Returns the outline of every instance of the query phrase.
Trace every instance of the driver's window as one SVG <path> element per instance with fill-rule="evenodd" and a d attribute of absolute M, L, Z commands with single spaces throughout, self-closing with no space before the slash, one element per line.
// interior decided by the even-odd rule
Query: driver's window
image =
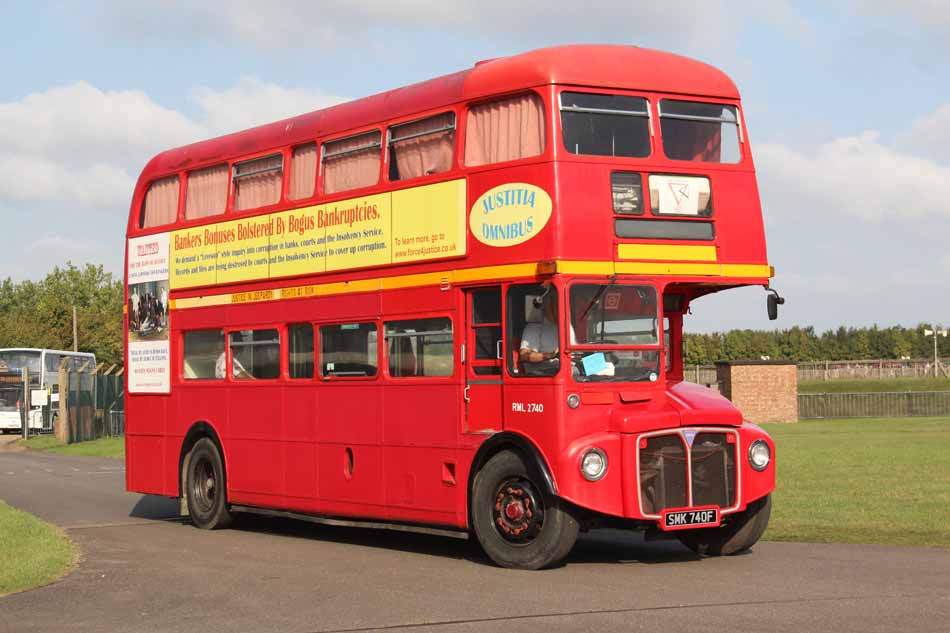
<path fill-rule="evenodd" d="M 558 297 L 556 289 L 549 285 L 520 285 L 510 287 L 507 294 L 507 313 L 509 373 L 513 376 L 524 377 L 553 376 L 558 373 L 560 366 L 560 354 L 561 350 Z"/>

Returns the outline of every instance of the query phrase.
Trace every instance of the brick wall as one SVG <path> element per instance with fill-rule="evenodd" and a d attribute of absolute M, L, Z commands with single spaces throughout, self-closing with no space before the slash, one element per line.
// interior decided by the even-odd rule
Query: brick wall
<path fill-rule="evenodd" d="M 721 393 L 732 401 L 748 420 L 756 423 L 769 422 L 794 422 L 798 420 L 797 377 L 797 368 L 794 362 L 764 361 L 734 361 L 717 363 L 717 377 Z"/>

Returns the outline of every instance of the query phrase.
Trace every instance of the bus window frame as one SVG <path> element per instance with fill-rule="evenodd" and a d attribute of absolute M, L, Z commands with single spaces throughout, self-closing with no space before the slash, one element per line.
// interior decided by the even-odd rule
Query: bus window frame
<path fill-rule="evenodd" d="M 316 359 L 314 380 L 320 382 L 370 382 L 380 380 L 383 370 L 381 366 L 382 360 L 381 343 L 382 331 L 380 319 L 364 319 L 342 320 L 338 319 L 322 322 L 313 322 L 315 329 L 315 351 Z M 377 336 L 376 365 L 376 373 L 371 376 L 342 376 L 323 374 L 323 333 L 322 328 L 328 326 L 357 325 L 370 324 L 374 326 Z M 300 384 L 306 380 L 294 380 Z"/>
<path fill-rule="evenodd" d="M 460 357 L 457 322 L 453 313 L 442 310 L 407 314 L 399 313 L 380 319 L 383 343 L 380 345 L 382 358 L 381 363 L 381 369 L 386 381 L 395 384 L 402 384 L 426 382 L 437 383 L 455 382 L 459 377 Z M 429 318 L 447 318 L 450 324 L 452 341 L 452 373 L 448 375 L 434 376 L 392 376 L 389 371 L 388 339 L 385 335 L 385 327 L 387 323 L 427 319 Z"/>
<path fill-rule="evenodd" d="M 457 127 L 461 141 L 457 143 L 458 162 L 460 169 L 470 174 L 478 173 L 517 166 L 548 162 L 556 158 L 555 146 L 556 140 L 554 117 L 550 113 L 553 96 L 552 95 L 553 86 L 543 86 L 544 90 L 533 87 L 517 89 L 509 92 L 497 93 L 483 97 L 479 97 L 464 103 L 457 119 Z M 531 93 L 540 99 L 544 113 L 544 148 L 541 153 L 533 156 L 472 166 L 464 164 L 465 145 L 468 133 L 467 126 L 469 111 L 473 108 L 495 102 L 501 101 Z"/>
<path fill-rule="evenodd" d="M 371 189 L 381 187 L 384 183 L 385 169 L 385 141 L 384 126 L 377 124 L 364 127 L 320 139 L 318 150 L 317 180 L 315 184 L 315 194 L 321 198 L 323 202 L 331 203 L 337 200 L 355 197 L 352 192 L 364 192 Z M 369 185 L 328 193 L 324 191 L 325 181 L 325 175 L 324 171 L 326 156 L 326 148 L 327 144 L 361 136 L 376 131 L 379 135 L 380 164 L 376 182 Z M 372 146 L 351 150 L 346 152 L 367 151 Z M 341 154 L 334 154 L 331 158 Z M 299 199 L 292 202 L 299 203 Z"/>
<path fill-rule="evenodd" d="M 286 329 L 286 323 L 268 323 L 246 326 L 224 327 L 225 336 L 226 370 L 224 380 L 216 379 L 220 382 L 231 384 L 250 385 L 272 385 L 283 382 L 289 382 L 287 365 L 285 361 Z M 236 379 L 233 374 L 233 362 L 230 337 L 233 332 L 254 331 L 259 330 L 276 330 L 279 338 L 278 345 L 279 370 L 277 378 L 259 378 L 253 377 Z"/>
<path fill-rule="evenodd" d="M 655 93 L 651 105 L 656 111 L 657 123 L 657 136 L 660 150 L 657 155 L 664 161 L 682 168 L 689 166 L 696 169 L 698 173 L 705 173 L 711 170 L 733 169 L 746 170 L 752 169 L 748 163 L 751 159 L 751 155 L 746 146 L 744 115 L 743 108 L 740 100 L 700 95 L 691 95 L 668 93 Z M 720 105 L 735 107 L 737 116 L 738 144 L 740 156 L 738 161 L 733 163 L 689 160 L 669 158 L 666 153 L 663 143 L 660 102 L 664 100 Z"/>
<path fill-rule="evenodd" d="M 576 160 L 595 159 L 617 160 L 626 162 L 635 161 L 653 162 L 656 158 L 658 153 L 657 135 L 653 107 L 654 103 L 650 93 L 639 92 L 635 90 L 613 89 L 566 85 L 558 85 L 555 97 L 557 109 L 557 120 L 554 132 L 560 143 L 559 149 L 563 151 L 566 155 L 576 157 Z M 644 99 L 645 103 L 649 137 L 650 151 L 646 156 L 639 157 L 614 156 L 571 152 L 564 143 L 562 97 L 563 93 L 574 93 L 632 97 Z M 640 113 L 617 113 L 618 116 L 644 117 Z"/>
<path fill-rule="evenodd" d="M 447 177 L 462 170 L 460 150 L 462 146 L 463 134 L 462 120 L 466 115 L 466 109 L 456 105 L 452 105 L 395 119 L 385 124 L 385 133 L 383 139 L 383 179 L 378 185 L 390 184 L 389 190 L 393 191 L 402 188 L 400 183 L 411 183 L 405 188 L 421 186 L 432 181 L 437 181 Z M 414 177 L 395 180 L 390 179 L 390 163 L 393 128 L 422 121 L 447 113 L 454 114 L 454 125 L 450 128 L 445 128 L 439 131 L 452 130 L 454 133 L 452 164 L 448 170 Z M 425 135 L 438 133 L 435 130 L 421 134 Z M 397 139 L 396 143 L 406 139 Z"/>
<path fill-rule="evenodd" d="M 228 202 L 226 214 L 246 216 L 262 212 L 272 212 L 286 202 L 288 179 L 290 168 L 289 162 L 288 147 L 280 147 L 242 157 L 229 163 L 229 189 Z M 277 156 L 281 156 L 281 186 L 277 201 L 273 203 L 239 210 L 234 208 L 234 204 L 236 185 L 236 180 L 254 174 L 236 174 L 236 166 L 253 161 Z M 298 199 L 291 202 L 299 202 Z"/>
<path fill-rule="evenodd" d="M 654 289 L 656 293 L 657 313 L 657 343 L 636 345 L 622 344 L 589 344 L 571 343 L 568 337 L 567 350 L 594 351 L 606 349 L 621 351 L 663 351 L 663 333 L 662 323 L 664 316 L 662 305 L 662 289 L 659 285 L 642 280 L 631 280 L 625 279 L 615 281 L 613 285 L 624 286 L 647 286 Z M 600 278 L 583 278 L 579 277 L 570 279 L 565 286 L 564 291 L 568 298 L 566 307 L 568 311 L 567 317 L 570 318 L 570 296 L 575 285 L 604 285 L 610 281 Z M 570 327 L 571 323 L 569 320 L 566 325 Z"/>
<path fill-rule="evenodd" d="M 171 372 L 175 377 L 177 381 L 176 387 L 186 387 L 190 385 L 206 386 L 211 385 L 224 385 L 227 381 L 227 371 L 230 366 L 229 351 L 227 328 L 211 326 L 207 327 L 196 327 L 178 330 L 174 330 L 177 341 L 174 347 L 177 354 L 177 371 Z M 226 369 L 224 378 L 187 378 L 184 374 L 185 357 L 184 350 L 185 334 L 203 331 L 220 331 L 222 335 L 226 357 Z M 173 357 L 172 362 L 176 361 Z"/>

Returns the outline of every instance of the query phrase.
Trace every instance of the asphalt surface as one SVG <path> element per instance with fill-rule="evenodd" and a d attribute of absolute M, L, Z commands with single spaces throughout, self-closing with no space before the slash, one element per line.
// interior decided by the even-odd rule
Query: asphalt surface
<path fill-rule="evenodd" d="M 950 631 L 950 552 L 930 549 L 762 542 L 749 555 L 700 560 L 674 542 L 645 543 L 636 535 L 613 531 L 585 535 L 562 568 L 540 572 L 510 571 L 491 566 L 476 544 L 447 538 L 351 528 L 333 528 L 288 520 L 247 517 L 230 530 L 207 533 L 177 519 L 177 502 L 125 492 L 122 461 L 21 452 L 0 452 L 0 499 L 64 527 L 83 552 L 80 566 L 63 580 L 43 588 L 0 598 L 0 632 L 175 632 L 179 631 L 311 633 L 337 631 L 463 632 L 474 631 L 664 631 L 835 632 Z"/>

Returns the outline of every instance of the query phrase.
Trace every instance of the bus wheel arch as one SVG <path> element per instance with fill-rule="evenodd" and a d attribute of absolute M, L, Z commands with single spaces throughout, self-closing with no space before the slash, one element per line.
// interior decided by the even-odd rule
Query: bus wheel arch
<path fill-rule="evenodd" d="M 227 464 L 220 438 L 212 425 L 204 421 L 193 423 L 182 443 L 179 459 L 179 480 L 178 485 L 181 507 L 181 514 L 187 516 L 193 515 L 194 500 L 189 498 L 188 477 L 191 466 L 192 453 L 197 447 L 202 454 L 204 460 L 213 465 L 216 460 L 220 462 L 218 469 L 218 489 L 223 493 L 224 505 L 216 511 L 217 517 L 213 522 L 215 527 L 225 527 L 232 522 L 226 500 Z M 192 516 L 197 525 L 201 518 Z"/>
<path fill-rule="evenodd" d="M 528 465 L 535 470 L 547 493 L 553 496 L 557 496 L 557 486 L 550 469 L 544 458 L 533 442 L 521 435 L 510 431 L 495 433 L 480 445 L 473 459 L 469 473 L 467 490 L 468 494 L 468 501 L 469 525 L 471 525 L 471 494 L 476 476 L 485 464 L 496 454 L 505 450 L 512 450 L 522 455 Z"/>

